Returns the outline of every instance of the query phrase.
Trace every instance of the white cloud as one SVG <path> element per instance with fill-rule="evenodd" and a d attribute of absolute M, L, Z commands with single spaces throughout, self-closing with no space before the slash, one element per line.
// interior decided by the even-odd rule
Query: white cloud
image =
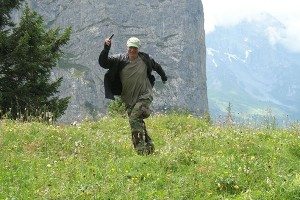
<path fill-rule="evenodd" d="M 207 34 L 214 31 L 216 26 L 233 26 L 246 19 L 250 20 L 259 18 L 262 13 L 268 13 L 278 19 L 281 23 L 285 25 L 286 29 L 284 34 L 284 37 L 278 38 L 280 36 L 275 34 L 275 32 L 270 32 L 273 38 L 270 38 L 273 43 L 275 40 L 282 43 L 292 50 L 300 52 L 300 11 L 297 0 L 230 0 L 202 0 L 204 8 L 205 22 L 205 29 Z"/>

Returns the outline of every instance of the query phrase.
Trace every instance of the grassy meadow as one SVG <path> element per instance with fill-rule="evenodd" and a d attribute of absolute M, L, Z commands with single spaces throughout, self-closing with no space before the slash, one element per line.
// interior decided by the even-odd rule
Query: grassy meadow
<path fill-rule="evenodd" d="M 118 117 L 105 117 L 96 122 L 86 121 L 75 126 L 67 125 L 50 125 L 34 122 L 26 123 L 8 120 L 0 120 L 0 199 L 121 199 L 205 199 L 300 199 L 300 125 L 292 125 L 288 128 L 268 127 L 259 127 L 220 125 L 212 125 L 202 119 L 183 114 L 169 114 L 167 115 L 155 115 L 146 120 L 148 130 L 155 143 L 156 151 L 154 155 L 146 156 L 138 156 L 132 148 L 130 128 L 126 118 Z"/>

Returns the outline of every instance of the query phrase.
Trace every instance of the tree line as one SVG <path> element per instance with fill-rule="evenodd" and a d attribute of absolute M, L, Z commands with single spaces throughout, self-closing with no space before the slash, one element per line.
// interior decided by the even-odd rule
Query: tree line
<path fill-rule="evenodd" d="M 28 120 L 29 118 L 38 117 L 47 120 L 51 118 L 51 120 L 56 120 L 63 115 L 69 103 L 70 97 L 63 98 L 59 98 L 57 94 L 62 81 L 62 76 L 56 80 L 51 81 L 51 70 L 57 66 L 57 62 L 61 57 L 63 53 L 61 49 L 70 39 L 71 31 L 70 27 L 63 30 L 59 28 L 47 28 L 41 15 L 29 8 L 28 5 L 22 6 L 23 0 L 1 0 L 0 5 L 0 120 L 4 118 Z M 11 17 L 11 11 L 24 7 L 23 13 L 19 23 L 15 24 Z"/>

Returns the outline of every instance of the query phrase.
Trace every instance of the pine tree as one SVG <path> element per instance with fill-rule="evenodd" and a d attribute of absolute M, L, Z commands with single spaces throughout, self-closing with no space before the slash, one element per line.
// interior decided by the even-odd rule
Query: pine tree
<path fill-rule="evenodd" d="M 5 28 L 8 26 L 12 26 L 15 24 L 11 21 L 11 17 L 10 14 L 13 9 L 17 9 L 20 5 L 23 0 L 0 0 L 0 79 L 4 76 L 3 72 L 4 68 L 4 63 L 6 59 L 6 57 L 8 53 L 8 43 L 9 29 Z M 0 102 L 2 102 L 3 96 L 1 89 L 0 92 Z M 1 112 L 2 114 L 1 107 L 0 108 L 0 119 L 1 117 Z M 2 84 L 0 81 L 0 88 Z"/>
<path fill-rule="evenodd" d="M 13 9 L 17 9 L 24 0 L 1 0 L 0 3 L 0 30 L 2 30 L 5 26 L 9 25 L 12 26 L 13 24 L 11 20 L 11 18 L 10 14 Z"/>
<path fill-rule="evenodd" d="M 8 113 L 8 117 L 13 119 L 22 118 L 26 120 L 30 117 L 45 117 L 46 113 L 51 113 L 51 118 L 56 119 L 62 115 L 68 106 L 69 97 L 61 99 L 55 96 L 62 81 L 62 77 L 53 82 L 50 82 L 51 71 L 56 65 L 58 60 L 62 54 L 60 48 L 68 42 L 72 28 L 68 28 L 61 33 L 60 28 L 46 30 L 42 17 L 35 12 L 30 10 L 28 6 L 25 7 L 19 26 L 12 28 L 12 32 L 6 39 L 5 57 L 0 61 L 0 110 L 4 113 Z"/>
<path fill-rule="evenodd" d="M 229 101 L 228 107 L 226 108 L 227 112 L 227 115 L 225 121 L 227 125 L 232 125 L 234 121 L 233 118 L 232 109 L 232 105 Z"/>
<path fill-rule="evenodd" d="M 13 9 L 18 9 L 20 5 L 24 0 L 0 0 L 0 67 L 2 67 L 3 63 L 4 60 L 7 54 L 8 39 L 9 33 L 9 28 L 8 30 L 7 26 L 12 26 L 15 24 L 11 21 L 11 17 L 10 14 Z M 1 92 L 0 94 L 0 100 L 1 98 Z M 1 78 L 1 74 L 0 72 L 0 76 Z"/>

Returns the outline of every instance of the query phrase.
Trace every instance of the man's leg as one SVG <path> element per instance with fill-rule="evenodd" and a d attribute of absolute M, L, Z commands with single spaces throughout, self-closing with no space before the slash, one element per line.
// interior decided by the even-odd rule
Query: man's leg
<path fill-rule="evenodd" d="M 144 126 L 145 138 L 146 148 L 148 152 L 148 154 L 152 154 L 154 151 L 155 150 L 154 145 L 151 138 L 148 133 L 146 129 L 146 126 L 144 122 Z"/>
<path fill-rule="evenodd" d="M 149 108 L 151 101 L 147 100 L 139 100 L 133 107 L 128 109 L 129 122 L 131 127 L 132 135 L 132 140 L 134 147 L 136 150 L 138 154 L 149 154 L 153 153 L 154 149 L 154 146 L 151 139 L 147 133 L 145 124 L 146 123 L 142 120 L 150 116 L 150 110 Z"/>

